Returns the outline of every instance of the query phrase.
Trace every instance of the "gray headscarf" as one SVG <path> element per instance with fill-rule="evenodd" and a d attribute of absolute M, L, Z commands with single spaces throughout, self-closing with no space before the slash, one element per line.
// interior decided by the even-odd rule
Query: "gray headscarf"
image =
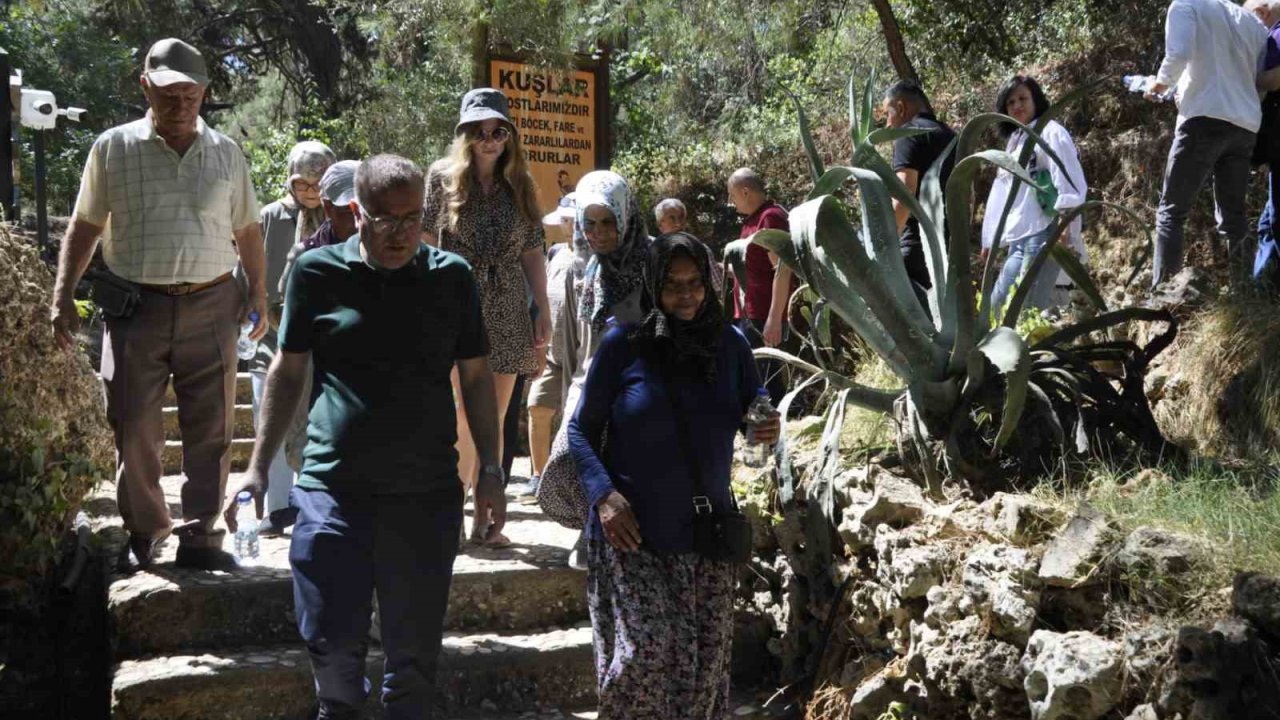
<path fill-rule="evenodd" d="M 322 205 L 316 208 L 307 208 L 297 201 L 292 189 L 293 181 L 301 179 L 317 184 L 327 168 L 336 161 L 336 156 L 329 147 L 319 141 L 303 141 L 296 144 L 289 153 L 287 163 L 288 178 L 286 182 L 286 204 L 291 204 L 297 211 L 295 237 L 295 247 L 316 232 L 325 219 Z"/>

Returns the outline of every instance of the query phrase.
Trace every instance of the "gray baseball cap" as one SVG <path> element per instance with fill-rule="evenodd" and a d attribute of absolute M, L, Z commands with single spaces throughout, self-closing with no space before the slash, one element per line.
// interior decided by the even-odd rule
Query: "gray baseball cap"
<path fill-rule="evenodd" d="M 335 205 L 346 206 L 355 199 L 355 176 L 360 163 L 354 160 L 344 160 L 332 164 L 325 171 L 319 183 L 320 192 L 323 198 Z"/>
<path fill-rule="evenodd" d="M 204 86 L 209 85 L 209 77 L 204 59 L 198 50 L 184 41 L 174 38 L 167 38 L 158 41 L 151 46 L 144 61 L 144 73 L 151 84 L 161 87 L 181 83 L 193 83 Z"/>
<path fill-rule="evenodd" d="M 476 123 L 491 119 L 495 119 L 504 122 L 514 130 L 514 125 L 510 119 L 507 98 L 501 91 L 491 88 L 477 88 L 467 92 L 462 99 L 459 121 L 455 128 L 455 134 L 462 132 L 463 126 L 472 123 Z"/>

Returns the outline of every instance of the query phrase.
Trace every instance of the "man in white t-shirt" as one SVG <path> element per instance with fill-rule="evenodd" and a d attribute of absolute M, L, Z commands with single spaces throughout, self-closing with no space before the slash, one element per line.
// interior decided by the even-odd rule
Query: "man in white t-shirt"
<path fill-rule="evenodd" d="M 1268 34 L 1261 22 L 1251 13 L 1227 0 L 1173 0 L 1167 12 L 1165 56 L 1147 97 L 1154 100 L 1176 85 L 1179 111 L 1175 136 L 1166 167 L 1164 185 L 1158 210 L 1152 287 L 1171 277 L 1183 267 L 1185 221 L 1205 181 L 1213 175 L 1218 231 L 1228 242 L 1228 258 L 1234 275 L 1244 270 L 1245 254 L 1244 244 L 1249 230 L 1245 206 L 1250 160 L 1262 116 L 1256 84 Z"/>

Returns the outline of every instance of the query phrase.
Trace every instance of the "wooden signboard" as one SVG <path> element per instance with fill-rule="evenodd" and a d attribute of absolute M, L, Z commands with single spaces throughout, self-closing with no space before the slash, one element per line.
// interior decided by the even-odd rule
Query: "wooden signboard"
<path fill-rule="evenodd" d="M 572 70 L 551 70 L 527 64 L 513 57 L 490 57 L 488 61 L 488 85 L 503 92 L 507 97 L 511 114 L 538 188 L 538 203 L 544 215 L 556 209 L 564 195 L 572 191 L 581 177 L 592 170 L 608 168 L 610 160 L 608 86 L 607 61 L 582 61 Z"/>

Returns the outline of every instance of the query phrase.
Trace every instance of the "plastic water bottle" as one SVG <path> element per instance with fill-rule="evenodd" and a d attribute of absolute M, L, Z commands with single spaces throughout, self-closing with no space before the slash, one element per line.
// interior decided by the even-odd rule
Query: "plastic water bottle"
<path fill-rule="evenodd" d="M 252 495 L 247 491 L 241 491 L 236 497 L 237 507 L 236 517 L 237 527 L 234 537 L 235 554 L 240 565 L 245 566 L 251 566 L 256 564 L 259 556 L 259 542 L 258 527 L 259 523 L 254 506 Z"/>
<path fill-rule="evenodd" d="M 1155 77 L 1148 75 L 1125 75 L 1122 79 L 1123 83 L 1127 90 L 1134 93 L 1146 94 L 1155 83 Z M 1163 102 L 1172 99 L 1175 91 L 1171 88 L 1158 96 L 1157 99 Z"/>
<path fill-rule="evenodd" d="M 746 420 L 749 426 L 757 425 L 766 421 L 774 411 L 768 390 L 763 387 L 757 390 L 757 395 L 749 407 L 746 416 Z M 748 447 L 744 463 L 749 467 L 758 468 L 766 465 L 771 454 L 771 445 L 756 443 L 752 441 Z"/>
<path fill-rule="evenodd" d="M 257 351 L 257 341 L 250 339 L 250 335 L 258 323 L 260 316 L 256 311 L 251 311 L 248 316 L 248 322 L 242 326 L 237 343 L 237 356 L 242 360 L 249 360 L 253 358 Z"/>

